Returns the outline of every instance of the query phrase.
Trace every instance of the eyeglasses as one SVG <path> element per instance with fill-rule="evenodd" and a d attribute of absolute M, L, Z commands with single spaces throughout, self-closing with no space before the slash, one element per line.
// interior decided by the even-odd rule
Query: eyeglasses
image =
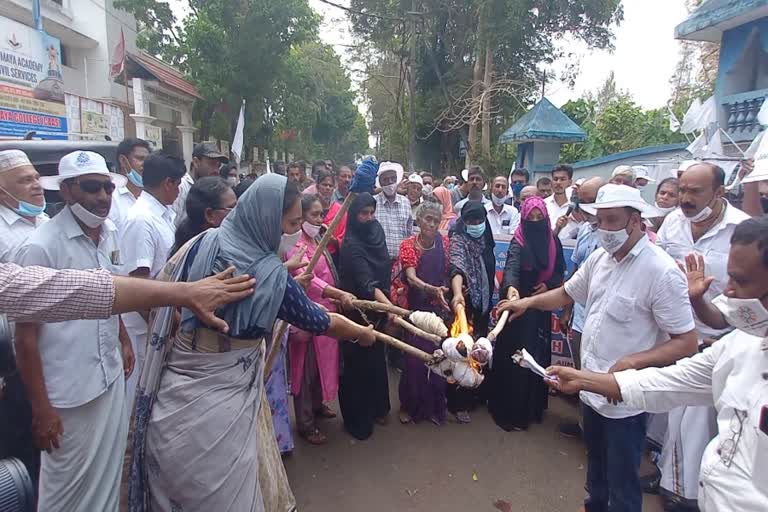
<path fill-rule="evenodd" d="M 730 467 L 736 452 L 743 430 L 744 422 L 748 416 L 746 411 L 735 410 L 730 422 L 731 437 L 722 442 L 718 451 L 722 462 L 724 463 L 726 467 Z"/>
<path fill-rule="evenodd" d="M 112 181 L 79 180 L 75 182 L 80 188 L 84 193 L 94 194 L 98 193 L 103 189 L 105 193 L 110 194 L 115 190 L 116 186 Z"/>

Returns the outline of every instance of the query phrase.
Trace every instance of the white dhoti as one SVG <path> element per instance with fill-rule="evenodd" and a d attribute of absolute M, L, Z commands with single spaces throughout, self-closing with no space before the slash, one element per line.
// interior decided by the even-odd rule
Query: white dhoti
<path fill-rule="evenodd" d="M 673 409 L 668 414 L 668 423 L 667 434 L 660 459 L 661 477 L 660 485 L 663 490 L 687 500 L 697 500 L 699 488 L 698 486 L 701 460 L 707 445 L 717 433 L 716 410 L 710 406 L 690 406 Z"/>
<path fill-rule="evenodd" d="M 119 507 L 120 485 L 123 457 L 126 447 L 128 426 L 127 411 L 125 404 L 125 379 L 119 376 L 102 395 L 84 405 L 72 408 L 56 408 L 63 425 L 63 435 L 60 440 L 60 448 L 53 450 L 50 454 L 43 452 L 41 459 L 40 492 L 38 510 L 48 512 L 117 512 Z"/>
<path fill-rule="evenodd" d="M 135 359 L 134 369 L 126 384 L 126 397 L 127 395 L 126 407 L 128 411 L 128 421 L 130 421 L 131 414 L 134 406 L 136 391 L 139 379 L 146 355 L 146 349 L 148 333 L 146 323 L 137 313 L 131 313 L 123 316 L 132 346 Z M 135 315 L 139 318 L 130 318 L 126 319 L 129 315 Z"/>

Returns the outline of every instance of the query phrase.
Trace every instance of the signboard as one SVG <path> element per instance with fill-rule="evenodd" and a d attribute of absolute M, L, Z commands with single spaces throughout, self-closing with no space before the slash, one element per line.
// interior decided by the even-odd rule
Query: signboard
<path fill-rule="evenodd" d="M 155 149 L 162 149 L 162 128 L 157 126 L 149 125 L 145 125 L 145 139 L 153 145 Z"/>
<path fill-rule="evenodd" d="M 0 135 L 22 137 L 27 131 L 36 131 L 38 137 L 45 139 L 67 139 L 67 122 L 64 89 L 61 70 L 61 49 L 59 40 L 33 28 L 5 18 L 0 17 Z"/>
<path fill-rule="evenodd" d="M 81 111 L 81 119 L 82 133 L 96 135 L 110 135 L 110 120 L 108 116 L 100 113 L 88 111 Z"/>

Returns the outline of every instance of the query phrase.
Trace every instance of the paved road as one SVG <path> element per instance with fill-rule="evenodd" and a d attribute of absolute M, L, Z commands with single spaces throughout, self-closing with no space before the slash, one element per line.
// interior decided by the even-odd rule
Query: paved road
<path fill-rule="evenodd" d="M 389 425 L 377 428 L 372 438 L 364 442 L 354 440 L 344 432 L 340 419 L 325 420 L 323 427 L 330 442 L 322 447 L 311 446 L 300 439 L 296 440 L 296 451 L 284 461 L 301 512 L 410 512 L 414 511 L 473 512 L 543 512 L 578 511 L 583 497 L 583 484 L 585 476 L 585 457 L 581 441 L 562 438 L 557 432 L 557 423 L 575 417 L 576 407 L 560 398 L 553 399 L 543 424 L 533 426 L 529 431 L 508 433 L 498 429 L 484 410 L 474 412 L 471 425 L 449 424 L 443 427 L 425 424 L 403 426 L 397 423 L 397 373 L 390 374 L 393 410 Z M 644 512 L 660 512 L 662 508 L 657 497 L 645 496 Z"/>

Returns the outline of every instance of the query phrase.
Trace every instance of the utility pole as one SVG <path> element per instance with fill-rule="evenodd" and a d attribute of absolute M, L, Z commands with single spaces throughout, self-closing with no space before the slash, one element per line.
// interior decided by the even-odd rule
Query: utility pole
<path fill-rule="evenodd" d="M 417 12 L 417 0 L 412 0 L 412 12 L 407 13 L 410 19 L 410 33 L 411 41 L 409 65 L 408 67 L 409 77 L 408 83 L 409 93 L 410 127 L 409 142 L 409 160 L 408 165 L 410 174 L 415 172 L 416 150 L 416 114 L 415 107 L 416 81 L 415 70 L 417 51 L 417 17 L 420 13 Z"/>

